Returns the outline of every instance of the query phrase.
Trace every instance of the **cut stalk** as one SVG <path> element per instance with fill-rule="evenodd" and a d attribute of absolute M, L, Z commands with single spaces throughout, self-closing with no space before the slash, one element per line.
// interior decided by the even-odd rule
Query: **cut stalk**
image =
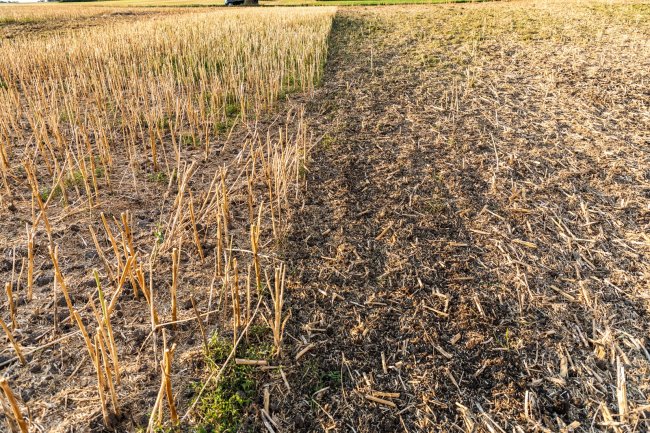
<path fill-rule="evenodd" d="M 179 258 L 179 254 L 178 249 L 174 248 L 172 252 L 172 284 L 170 289 L 171 301 L 171 312 L 172 322 L 177 321 L 177 292 L 178 278 Z"/>
<path fill-rule="evenodd" d="M 25 365 L 27 363 L 25 357 L 24 357 L 20 346 L 16 340 L 15 340 L 11 331 L 2 318 L 0 318 L 0 327 L 2 327 L 8 338 L 21 363 L 21 364 Z"/>
<path fill-rule="evenodd" d="M 31 301 L 33 297 L 33 288 L 34 260 L 34 237 L 35 231 L 29 229 L 29 227 L 26 223 L 27 241 L 27 251 L 28 255 L 27 266 L 27 297 L 28 301 Z"/>
<path fill-rule="evenodd" d="M 94 275 L 99 295 L 100 304 L 103 316 L 100 325 L 105 326 L 106 330 L 108 346 L 115 372 L 116 380 L 117 384 L 120 384 L 120 370 L 118 360 L 118 355 L 111 324 L 110 319 L 109 307 L 106 304 L 106 302 L 99 278 L 99 274 L 94 270 Z"/>
<path fill-rule="evenodd" d="M 106 349 L 103 341 L 107 339 L 103 331 L 103 327 L 99 326 L 96 333 L 102 337 L 97 339 L 99 345 L 103 367 L 104 372 L 108 383 L 112 402 L 115 415 L 119 415 L 118 400 L 117 395 L 113 381 L 113 375 L 110 368 L 109 363 L 109 359 L 106 353 Z M 116 370 L 116 376 L 118 373 Z"/>
<path fill-rule="evenodd" d="M 238 272 L 237 259 L 233 257 L 232 261 L 233 279 L 233 283 L 231 286 L 231 294 L 233 314 L 233 341 L 236 342 L 238 338 L 238 334 L 240 326 L 241 315 L 240 310 L 239 287 L 239 279 Z"/>
<path fill-rule="evenodd" d="M 19 427 L 22 433 L 28 433 L 28 425 L 23 416 L 17 401 L 6 379 L 4 378 L 0 378 L 0 387 L 5 395 L 8 401 L 15 420 Z"/>
<path fill-rule="evenodd" d="M 253 255 L 253 260 L 256 282 L 256 286 L 258 291 L 260 291 L 262 287 L 261 270 L 259 259 L 258 250 L 259 246 L 260 230 L 258 224 L 251 224 L 250 235 L 251 244 L 251 248 Z"/>
<path fill-rule="evenodd" d="M 97 375 L 98 385 L 98 389 L 104 425 L 108 427 L 109 425 L 109 419 L 104 388 L 104 374 L 102 371 L 100 358 L 101 356 L 99 346 L 100 348 L 101 341 L 100 343 L 101 338 L 99 334 L 96 334 L 94 338 L 95 340 L 95 345 L 94 362 Z"/>
<path fill-rule="evenodd" d="M 172 424 L 176 425 L 179 421 L 172 391 L 171 376 L 171 367 L 173 356 L 175 349 L 175 343 L 171 349 L 166 349 L 163 356 L 163 363 L 162 361 L 165 386 L 166 392 L 166 396 L 170 412 L 170 416 Z"/>
<path fill-rule="evenodd" d="M 205 355 L 208 355 L 209 351 L 209 346 L 203 322 L 197 308 L 193 295 L 190 295 L 190 299 L 195 316 L 198 323 L 204 346 Z"/>
<path fill-rule="evenodd" d="M 87 331 L 84 325 L 78 312 L 76 310 L 73 312 L 73 316 L 77 324 L 80 329 L 90 356 L 91 360 L 93 364 L 96 362 L 95 357 L 95 349 Z"/>
<path fill-rule="evenodd" d="M 189 206 L 191 221 L 193 232 L 195 243 L 202 263 L 205 259 L 203 251 L 201 244 L 199 235 L 196 224 L 194 210 L 193 201 L 193 197 L 191 191 L 189 193 Z"/>
<path fill-rule="evenodd" d="M 217 214 L 217 236 L 216 255 L 216 259 L 215 257 L 216 263 L 217 273 L 218 277 L 223 275 L 222 264 L 223 255 L 222 218 L 220 214 Z"/>
<path fill-rule="evenodd" d="M 60 286 L 64 296 L 66 304 L 69 310 L 71 316 L 74 310 L 67 288 L 65 281 L 60 269 L 58 259 L 58 245 L 53 250 L 51 246 L 47 247 L 55 270 L 55 274 L 56 280 Z M 57 301 L 55 295 L 55 303 Z"/>
<path fill-rule="evenodd" d="M 114 237 L 109 225 L 103 212 L 100 215 L 107 235 L 110 241 L 114 251 L 118 265 L 118 275 L 122 267 L 122 261 L 120 252 L 115 237 Z"/>
<path fill-rule="evenodd" d="M 98 241 L 97 236 L 93 227 L 90 224 L 88 227 L 95 246 L 96 250 L 102 261 L 104 265 L 104 268 L 110 280 L 115 281 L 115 276 L 114 278 L 113 272 L 109 263 Z"/>
<path fill-rule="evenodd" d="M 274 339 L 275 353 L 276 355 L 280 354 L 284 328 L 289 317 L 282 318 L 284 299 L 284 290 L 286 269 L 283 263 L 277 268 L 275 270 L 275 279 L 273 288 L 270 292 L 273 304 L 273 319 L 270 323 Z M 270 288 L 271 286 L 268 280 L 268 275 L 267 278 L 267 283 Z"/>
<path fill-rule="evenodd" d="M 15 302 L 14 304 L 12 285 L 10 282 L 6 282 L 5 289 L 7 296 L 9 306 L 11 325 L 11 329 L 14 330 L 17 328 L 16 317 Z"/>

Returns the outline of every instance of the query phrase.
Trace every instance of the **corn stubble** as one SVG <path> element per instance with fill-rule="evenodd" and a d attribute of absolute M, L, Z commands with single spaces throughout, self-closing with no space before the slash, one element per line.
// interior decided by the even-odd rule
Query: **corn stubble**
<path fill-rule="evenodd" d="M 27 215 L 18 244 L 25 252 L 17 282 L 13 274 L 5 289 L 11 301 L 8 322 L 0 321 L 16 356 L 4 365 L 40 363 L 39 351 L 59 341 L 76 342 L 86 358 L 77 368 L 92 370 L 95 390 L 93 416 L 111 428 L 120 417 L 129 376 L 130 347 L 122 336 L 124 320 L 115 317 L 126 296 L 142 300 L 141 313 L 151 330 L 137 356 L 149 357 L 160 378 L 160 388 L 150 413 L 148 432 L 166 423 L 193 422 L 192 405 L 182 415 L 173 391 L 175 343 L 168 344 L 180 323 L 191 322 L 200 330 L 205 353 L 209 350 L 207 334 L 214 331 L 233 337 L 233 351 L 212 381 L 218 380 L 252 323 L 263 323 L 260 305 L 265 304 L 276 354 L 280 354 L 283 329 L 289 315 L 283 307 L 286 268 L 272 253 L 283 237 L 290 195 L 300 190 L 310 139 L 300 111 L 290 109 L 283 125 L 266 130 L 257 125 L 282 95 L 292 91 L 309 91 L 320 77 L 333 9 L 252 10 L 182 14 L 154 20 L 117 24 L 42 37 L 0 42 L 0 203 L 1 208 Z M 27 358 L 14 331 L 26 322 L 12 299 L 23 294 L 28 306 L 37 302 L 54 312 L 49 329 L 58 339 L 29 350 Z M 114 198 L 135 195 L 159 182 L 161 219 L 154 236 L 138 230 L 130 210 L 113 212 Z M 78 232 L 84 243 L 96 251 L 91 287 L 69 277 L 69 252 L 59 238 L 73 219 L 82 219 L 84 229 Z M 213 270 L 209 293 L 198 293 L 183 281 L 187 264 Z M 24 432 L 32 421 L 24 417 L 4 378 L 1 385 L 16 424 Z M 236 125 L 249 125 L 245 140 L 237 144 L 236 158 L 220 157 Z M 44 264 L 53 270 L 54 282 L 40 289 L 35 278 Z M 191 299 L 193 309 L 184 313 L 179 310 L 180 299 Z M 214 172 L 201 171 L 216 159 L 220 165 Z M 267 365 L 264 360 L 250 360 L 255 365 Z M 82 292 L 87 302 L 76 302 Z M 75 346 L 61 345 L 63 353 Z M 209 299 L 204 306 L 194 299 Z"/>

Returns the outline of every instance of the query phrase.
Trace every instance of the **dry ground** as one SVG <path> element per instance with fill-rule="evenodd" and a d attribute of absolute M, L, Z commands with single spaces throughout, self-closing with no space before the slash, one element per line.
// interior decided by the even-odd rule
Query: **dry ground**
<path fill-rule="evenodd" d="M 287 310 L 291 310 L 282 357 L 271 362 L 283 371 L 258 372 L 258 394 L 239 431 L 266 431 L 261 415 L 263 389 L 268 386 L 275 431 L 307 432 L 328 431 L 354 432 L 513 431 L 649 432 L 650 324 L 650 132 L 650 6 L 641 2 L 526 2 L 340 9 L 335 19 L 325 79 L 316 94 L 292 97 L 254 125 L 242 125 L 218 138 L 215 159 L 199 163 L 191 187 L 197 196 L 208 189 L 214 173 L 224 164 L 238 164 L 239 144 L 286 124 L 294 134 L 302 106 L 315 142 L 304 192 L 294 201 L 285 239 L 273 250 L 288 263 Z M 95 375 L 73 326 L 65 320 L 65 304 L 59 302 L 61 329 L 54 329 L 53 272 L 44 241 L 37 246 L 36 299 L 30 306 L 18 295 L 18 339 L 27 350 L 37 348 L 24 368 L 15 361 L 3 366 L 36 431 L 102 431 Z M 151 340 L 146 302 L 126 294 L 117 305 L 115 325 L 125 376 L 121 390 L 122 417 L 114 420 L 117 431 L 132 431 L 146 423 L 160 383 L 156 361 L 149 351 Z M 85 228 L 90 223 L 101 230 L 97 217 L 61 212 L 55 220 L 55 241 L 64 247 L 63 272 L 71 282 L 75 307 L 86 308 L 95 286 L 89 270 L 102 265 Z M 119 212 L 132 211 L 136 250 L 145 252 L 173 205 L 174 185 L 151 181 L 139 192 L 108 191 L 102 210 L 119 218 Z M 178 347 L 172 378 L 180 409 L 185 410 L 196 394 L 189 382 L 204 380 L 207 371 L 197 325 L 190 321 L 168 331 Z M 183 254 L 180 317 L 193 318 L 189 294 L 193 293 L 202 312 L 210 305 L 222 305 L 210 260 L 200 264 L 192 250 Z M 18 212 L 2 209 L 0 275 L 6 281 L 25 254 L 22 237 L 29 206 Z M 245 192 L 233 192 L 233 234 L 246 240 L 248 219 Z M 154 277 L 163 316 L 168 317 L 169 259 L 159 264 Z M 229 336 L 213 316 L 208 330 Z M 7 363 L 14 353 L 8 346 L 0 351 L 0 363 Z M 188 151 L 187 159 L 201 159 L 201 149 Z M 204 246 L 209 257 L 217 246 L 209 241 Z"/>
<path fill-rule="evenodd" d="M 176 345 L 171 382 L 179 414 L 183 416 L 196 396 L 197 388 L 225 360 L 217 355 L 233 340 L 232 311 L 226 274 L 236 281 L 232 257 L 239 261 L 237 290 L 242 294 L 242 312 L 246 311 L 245 283 L 250 279 L 250 222 L 257 221 L 260 226 L 260 260 L 262 268 L 274 274 L 273 231 L 281 232 L 286 218 L 284 195 L 290 191 L 309 142 L 299 107 L 288 101 L 272 107 L 259 105 L 243 125 L 240 106 L 231 101 L 222 122 L 218 105 L 211 105 L 212 123 L 200 125 L 211 133 L 197 134 L 177 110 L 149 121 L 136 117 L 141 134 L 145 126 L 161 125 L 158 136 L 159 168 L 154 167 L 144 134 L 134 139 L 134 152 L 124 143 L 129 116 L 115 110 L 115 98 L 104 105 L 65 85 L 91 79 L 93 68 L 77 69 L 74 63 L 60 68 L 73 72 L 61 81 L 81 116 L 56 111 L 58 93 L 46 90 L 54 106 L 21 104 L 32 89 L 41 89 L 34 73 L 47 81 L 47 60 L 37 64 L 19 85 L 5 58 L 0 57 L 0 91 L 16 95 L 16 116 L 0 116 L 0 149 L 7 152 L 10 169 L 0 191 L 0 313 L 27 358 L 24 366 L 0 330 L 0 373 L 15 393 L 32 432 L 136 431 L 147 427 L 161 383 L 160 358 L 164 335 L 170 347 Z M 42 41 L 55 47 L 49 60 L 76 53 L 79 63 L 97 61 L 98 84 L 103 87 L 113 76 L 124 81 L 120 62 L 111 77 L 104 74 L 108 56 L 122 52 L 130 59 L 123 66 L 147 69 L 146 55 L 170 66 L 187 67 L 171 76 L 179 80 L 190 75 L 192 79 L 168 87 L 171 100 L 176 95 L 194 116 L 203 115 L 194 102 L 214 103 L 199 91 L 182 93 L 198 81 L 205 84 L 209 79 L 190 73 L 243 64 L 262 72 L 292 74 L 281 89 L 309 88 L 323 59 L 333 8 L 253 10 L 224 9 L 170 19 L 171 9 L 130 16 L 94 20 L 97 9 L 67 9 L 58 18 L 47 5 L 41 8 L 22 15 L 65 27 L 33 30 L 13 40 L 0 40 L 0 47 L 30 61 L 29 44 Z M 77 120 L 94 112 L 105 115 L 113 163 L 106 169 L 86 171 L 111 180 L 99 179 L 96 194 L 84 187 L 83 172 L 72 162 L 62 187 L 54 188 L 44 160 L 32 152 L 41 143 L 29 121 L 30 110 L 61 125 L 57 138 L 67 145 L 74 144 L 88 124 Z M 92 271 L 97 270 L 107 299 L 116 299 L 112 322 L 121 374 L 110 416 L 103 420 L 95 368 L 71 310 L 76 309 L 90 336 L 97 336 L 99 291 Z M 231 57 L 222 52 L 200 62 L 185 45 L 192 40 L 188 32 L 205 30 L 190 25 L 210 23 L 236 51 Z M 254 346 L 259 356 L 269 356 L 273 340 L 258 313 L 244 345 Z M 120 296 L 116 296 L 116 276 L 122 273 L 127 253 L 136 254 L 143 273 L 139 283 L 128 277 Z M 169 324 L 174 318 L 171 308 L 172 248 L 179 248 L 177 316 L 181 323 Z M 34 228 L 34 296 L 30 300 L 27 288 L 28 250 L 25 232 Z M 159 42 L 147 29 L 165 37 L 160 43 L 182 50 L 189 58 L 180 59 L 155 43 L 144 49 L 134 40 L 138 35 Z M 81 55 L 96 30 L 117 51 Z M 208 335 L 216 348 L 206 357 L 192 302 L 192 294 Z M 39 193 L 32 194 L 22 162 L 32 160 L 38 168 Z M 48 248 L 59 248 L 58 263 L 71 297 L 69 309 Z M 152 335 L 152 314 L 140 288 L 150 286 L 160 325 Z M 49 201 L 45 206 L 51 230 L 35 217 L 33 197 Z M 0 398 L 0 430 L 8 429 L 9 409 L 3 392 Z M 154 88 L 171 75 L 148 73 L 153 98 L 164 91 Z M 190 412 L 183 422 L 197 428 L 206 417 L 202 410 Z M 136 116 L 147 112 L 145 91 L 133 106 Z M 273 190 L 274 224 L 269 220 L 267 184 Z M 130 82 L 116 84 L 122 95 L 135 92 Z M 96 148 L 102 141 L 97 136 L 86 135 L 85 145 Z M 268 31 L 257 39 L 243 31 L 251 21 L 250 29 Z M 296 53 L 282 57 L 282 50 L 272 48 L 281 42 Z M 208 90 L 225 99 L 225 89 L 216 85 Z M 168 18 L 154 28 L 148 16 Z M 173 25 L 180 26 L 185 37 L 174 38 Z M 60 147 L 57 156 L 77 152 Z M 129 225 L 128 236 L 121 221 L 123 214 Z M 203 31 L 201 43 L 215 34 Z M 268 291 L 262 306 L 267 317 Z M 311 68 L 301 75 L 298 65 Z M 54 134 L 50 128 L 44 135 L 50 140 Z M 269 90 L 260 85 L 257 96 Z M 284 172 L 286 183 L 282 183 L 278 171 Z M 195 246 L 200 242 L 204 260 Z M 239 35 L 231 30 L 239 22 Z M 191 225 L 189 203 L 194 207 Z M 254 290 L 252 302 L 261 298 Z M 126 99 L 119 108 L 129 109 Z M 139 33 L 130 31 L 142 23 Z"/>
<path fill-rule="evenodd" d="M 291 298 L 293 316 L 288 331 L 293 346 L 286 359 L 291 391 L 279 382 L 275 395 L 287 394 L 277 408 L 283 431 L 492 431 L 649 431 L 650 355 L 649 294 L 650 202 L 650 6 L 642 4 L 517 2 L 494 4 L 340 10 L 336 18 L 325 82 L 309 114 L 322 139 L 314 154 L 304 199 L 297 205 L 286 255 L 295 273 Z M 369 401 L 366 396 L 396 393 L 390 405 Z M 306 347 L 311 349 L 296 362 L 293 357 Z"/>

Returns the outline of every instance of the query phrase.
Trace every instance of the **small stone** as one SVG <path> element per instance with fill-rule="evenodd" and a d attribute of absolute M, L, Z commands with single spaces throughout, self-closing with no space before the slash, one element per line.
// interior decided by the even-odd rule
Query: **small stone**
<path fill-rule="evenodd" d="M 7 272 L 11 270 L 12 268 L 12 261 L 8 259 L 5 259 L 0 261 L 0 272 Z"/>
<path fill-rule="evenodd" d="M 33 394 L 33 390 L 29 389 L 26 389 L 21 391 L 21 398 L 25 404 L 31 400 Z"/>
<path fill-rule="evenodd" d="M 138 227 L 142 229 L 147 228 L 149 226 L 149 222 L 145 220 L 139 220 L 137 223 Z"/>
<path fill-rule="evenodd" d="M 149 421 L 149 418 L 146 413 L 144 413 L 136 416 L 134 421 L 138 427 L 143 427 L 143 428 L 147 426 Z"/>
<path fill-rule="evenodd" d="M 27 301 L 25 296 L 21 295 L 14 300 L 16 306 L 20 307 L 21 306 L 26 305 Z"/>
<path fill-rule="evenodd" d="M 35 279 L 35 284 L 38 286 L 44 286 L 50 284 L 54 281 L 54 279 L 53 275 L 46 274 L 42 274 Z"/>

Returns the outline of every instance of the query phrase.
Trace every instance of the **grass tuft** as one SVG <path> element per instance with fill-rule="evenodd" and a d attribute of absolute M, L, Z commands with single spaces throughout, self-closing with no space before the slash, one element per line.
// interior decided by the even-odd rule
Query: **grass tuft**
<path fill-rule="evenodd" d="M 228 368 L 217 385 L 209 389 L 202 394 L 196 406 L 196 415 L 201 421 L 196 427 L 194 431 L 198 433 L 233 433 L 239 431 L 247 411 L 256 396 L 258 384 L 254 367 L 234 364 Z M 233 347 L 231 339 L 214 334 L 209 341 L 208 363 L 216 368 L 227 359 Z M 249 359 L 266 359 L 272 354 L 272 345 L 260 342 L 246 344 L 238 348 L 236 356 Z M 258 340 L 258 337 L 269 335 L 268 327 L 251 326 L 249 330 L 249 336 L 251 340 Z M 192 387 L 196 393 L 202 388 L 204 383 L 194 383 Z"/>

